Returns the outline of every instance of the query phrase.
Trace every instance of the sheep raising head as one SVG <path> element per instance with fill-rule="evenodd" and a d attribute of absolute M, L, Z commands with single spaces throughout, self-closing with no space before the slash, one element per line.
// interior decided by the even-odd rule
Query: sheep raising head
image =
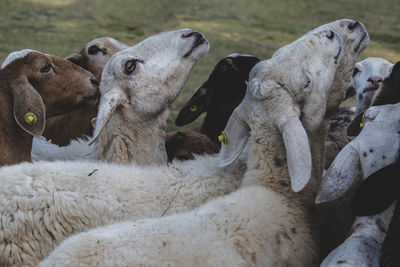
<path fill-rule="evenodd" d="M 127 111 L 131 112 L 130 116 L 134 116 L 138 119 L 143 120 L 150 120 L 159 116 L 171 103 L 179 93 L 190 74 L 192 69 L 197 61 L 203 57 L 208 51 L 209 45 L 207 40 L 203 34 L 197 31 L 189 29 L 182 29 L 174 31 L 164 32 L 151 36 L 134 46 L 116 53 L 108 61 L 103 71 L 100 89 L 102 96 L 99 109 L 94 136 L 97 137 L 117 107 L 121 108 L 131 106 Z"/>
<path fill-rule="evenodd" d="M 319 99 L 319 105 L 313 107 L 326 108 L 323 104 L 328 99 L 328 91 L 331 86 L 340 61 L 343 55 L 342 41 L 339 35 L 330 30 L 319 30 L 310 32 L 294 42 L 280 49 L 271 59 L 259 63 L 251 70 L 248 88 L 243 102 L 237 107 L 227 125 L 226 132 L 228 140 L 226 145 L 223 145 L 220 154 L 221 166 L 228 165 L 236 159 L 243 149 L 250 135 L 250 131 L 259 133 L 252 142 L 261 143 L 271 138 L 263 140 L 262 135 L 271 136 L 273 130 L 277 136 L 282 136 L 285 144 L 287 161 L 292 184 L 292 189 L 296 192 L 302 190 L 311 177 L 311 156 L 307 134 L 302 125 L 299 118 L 302 112 L 310 103 L 305 100 L 309 98 Z M 324 113 L 324 110 L 315 110 L 315 113 L 303 114 L 302 121 L 306 121 L 320 113 Z M 252 156 L 250 156 L 248 164 L 252 164 Z M 255 144 L 255 149 L 259 147 Z"/>

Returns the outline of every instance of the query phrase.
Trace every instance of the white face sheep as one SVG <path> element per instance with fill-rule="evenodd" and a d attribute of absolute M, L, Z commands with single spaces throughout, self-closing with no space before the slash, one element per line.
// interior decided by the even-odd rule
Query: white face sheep
<path fill-rule="evenodd" d="M 30 49 L 11 53 L 5 60 L 0 71 L 0 90 L 2 102 L 1 125 L 1 133 L 0 142 L 1 146 L 0 165 L 7 165 L 31 160 L 32 136 L 39 136 L 43 133 L 46 118 L 52 117 L 70 111 L 98 100 L 99 94 L 98 84 L 93 75 L 65 59 L 31 50 Z"/>
<path fill-rule="evenodd" d="M 260 61 L 257 57 L 245 54 L 230 54 L 219 61 L 212 72 L 209 77 L 182 108 L 179 112 L 175 122 L 176 125 L 181 126 L 185 125 L 193 121 L 206 111 L 206 115 L 202 124 L 187 131 L 183 131 L 171 132 L 167 134 L 166 147 L 169 162 L 176 158 L 180 160 L 194 159 L 193 154 L 213 154 L 219 152 L 220 144 L 218 137 L 224 129 L 229 118 L 233 111 L 242 100 L 245 94 L 249 73 L 253 66 Z"/>
<path fill-rule="evenodd" d="M 98 114 L 96 120 L 96 126 L 91 143 L 98 139 L 94 148 L 82 147 L 81 142 L 71 142 L 71 148 L 78 146 L 80 156 L 71 159 L 87 157 L 91 158 L 123 163 L 134 162 L 140 164 L 167 164 L 167 157 L 165 146 L 165 131 L 170 105 L 182 88 L 197 61 L 207 53 L 209 46 L 207 41 L 202 33 L 188 29 L 166 32 L 149 37 L 133 47 L 118 52 L 111 57 L 104 68 L 100 85 L 101 97 Z M 55 151 L 62 157 L 68 157 L 70 154 L 56 148 Z M 48 159 L 49 154 L 38 153 Z M 68 151 L 68 147 L 64 148 Z"/>
<path fill-rule="evenodd" d="M 342 196 L 349 190 L 354 189 L 362 174 L 364 178 L 377 170 L 397 160 L 400 146 L 400 126 L 397 119 L 400 118 L 400 104 L 393 105 L 383 105 L 370 107 L 364 114 L 363 121 L 364 125 L 361 133 L 344 148 L 338 155 L 324 176 L 317 199 L 318 203 L 333 200 Z M 332 266 L 342 262 L 358 266 L 366 261 L 378 263 L 381 247 L 383 241 L 393 213 L 393 207 L 380 214 L 372 217 L 357 217 L 349 236 L 344 243 L 330 253 L 327 258 L 323 261 L 322 266 Z"/>
<path fill-rule="evenodd" d="M 312 219 L 308 209 L 313 201 L 312 193 L 307 189 L 300 193 L 294 193 L 303 190 L 311 177 L 311 157 L 307 134 L 300 121 L 300 116 L 307 98 L 319 93 L 326 102 L 329 95 L 327 91 L 331 87 L 338 65 L 335 61 L 342 59 L 342 49 L 340 37 L 330 29 L 311 32 L 282 49 L 280 53 L 269 60 L 258 63 L 251 72 L 249 86 L 243 102 L 236 108 L 226 126 L 227 144 L 223 145 L 218 159 L 221 165 L 230 164 L 240 154 L 248 139 L 250 143 L 249 169 L 245 175 L 241 188 L 230 195 L 213 200 L 197 209 L 187 213 L 161 218 L 112 225 L 75 236 L 65 241 L 39 266 L 87 264 L 120 265 L 128 264 L 133 265 L 148 264 L 152 265 L 169 264 L 176 266 L 192 265 L 213 266 L 236 265 L 251 265 L 267 266 L 286 265 L 292 266 L 298 264 L 309 266 L 316 262 L 317 254 L 317 246 L 311 229 Z M 324 102 L 319 106 L 324 111 Z M 310 120 L 306 114 L 303 120 Z M 320 111 L 314 104 L 315 110 Z"/>
<path fill-rule="evenodd" d="M 353 73 L 352 79 L 347 93 L 349 97 L 351 95 L 348 91 L 353 91 L 356 96 L 356 100 L 357 104 L 356 109 L 356 114 L 368 108 L 370 105 L 373 97 L 376 93 L 381 87 L 382 81 L 390 74 L 393 64 L 390 62 L 382 58 L 378 58 L 370 57 L 356 63 Z"/>
<path fill-rule="evenodd" d="M 91 120 L 97 116 L 98 106 L 98 102 L 91 103 L 83 107 L 62 115 L 50 118 L 46 120 L 46 127 L 43 135 L 47 140 L 51 140 L 51 142 L 60 146 L 65 146 L 69 144 L 71 140 L 79 138 L 85 138 L 85 136 L 92 136 L 93 130 Z M 91 40 L 78 54 L 72 54 L 65 57 L 67 59 L 92 73 L 98 81 L 101 81 L 101 74 L 106 63 L 113 54 L 128 47 L 128 46 L 110 37 L 102 37 Z"/>

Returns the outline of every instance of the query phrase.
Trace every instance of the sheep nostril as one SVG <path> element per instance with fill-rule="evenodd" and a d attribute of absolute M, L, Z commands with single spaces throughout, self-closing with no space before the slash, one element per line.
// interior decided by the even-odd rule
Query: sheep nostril
<path fill-rule="evenodd" d="M 357 26 L 358 28 L 359 22 L 357 21 L 354 22 L 348 25 L 348 29 L 350 30 L 354 30 Z"/>
<path fill-rule="evenodd" d="M 198 32 L 193 30 L 190 30 L 186 31 L 186 32 L 182 34 L 182 38 L 188 38 L 194 35 L 195 34 L 199 33 Z"/>
<path fill-rule="evenodd" d="M 90 78 L 90 83 L 91 81 L 92 85 L 99 86 L 99 82 L 94 78 Z"/>

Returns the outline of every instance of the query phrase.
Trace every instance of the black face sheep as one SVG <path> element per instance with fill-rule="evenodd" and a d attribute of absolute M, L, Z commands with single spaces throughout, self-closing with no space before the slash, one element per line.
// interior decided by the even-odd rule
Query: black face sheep
<path fill-rule="evenodd" d="M 193 121 L 206 111 L 206 115 L 201 125 L 187 131 L 168 132 L 166 143 L 167 148 L 168 160 L 171 161 L 175 158 L 181 160 L 194 159 L 193 154 L 213 154 L 218 152 L 220 148 L 220 141 L 218 137 L 224 129 L 229 118 L 233 111 L 242 100 L 245 94 L 249 73 L 253 66 L 260 61 L 258 58 L 250 55 L 235 53 L 221 59 L 214 68 L 208 79 L 195 93 L 187 103 L 183 106 L 178 115 L 175 122 L 176 126 L 183 126 Z"/>
<path fill-rule="evenodd" d="M 2 108 L 0 130 L 1 134 L 0 139 L 0 165 L 8 165 L 31 160 L 32 137 L 41 136 L 45 128 L 46 118 L 50 118 L 98 101 L 99 95 L 98 83 L 93 75 L 65 59 L 27 49 L 11 53 L 3 63 L 0 72 L 0 89 Z"/>

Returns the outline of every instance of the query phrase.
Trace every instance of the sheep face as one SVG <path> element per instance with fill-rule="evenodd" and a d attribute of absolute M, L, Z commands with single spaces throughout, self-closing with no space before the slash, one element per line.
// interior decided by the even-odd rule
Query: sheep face
<path fill-rule="evenodd" d="M 311 176 L 311 155 L 307 135 L 299 119 L 301 113 L 304 108 L 306 98 L 317 95 L 323 109 L 328 95 L 328 91 L 331 85 L 338 66 L 337 62 L 342 59 L 342 40 L 335 32 L 328 30 L 310 32 L 291 44 L 284 47 L 269 60 L 262 61 L 253 68 L 250 74 L 250 80 L 244 101 L 234 110 L 226 128 L 229 143 L 223 145 L 220 154 L 221 166 L 229 164 L 240 154 L 246 143 L 251 131 L 257 132 L 267 136 L 278 130 L 282 135 L 286 150 L 287 161 L 292 183 L 292 189 L 296 192 L 304 188 Z M 308 120 L 306 113 L 302 120 Z"/>
<path fill-rule="evenodd" d="M 128 113 L 123 116 L 137 120 L 149 120 L 156 119 L 165 111 L 181 90 L 196 62 L 208 52 L 209 45 L 203 34 L 193 30 L 184 29 L 157 34 L 146 39 L 134 46 L 116 53 L 108 61 L 103 71 L 100 89 L 102 95 L 99 108 L 99 113 L 97 117 L 93 142 L 111 117 L 116 108 L 120 106 L 120 111 Z"/>
<path fill-rule="evenodd" d="M 196 92 L 188 102 L 183 106 L 178 115 L 175 122 L 176 126 L 183 126 L 193 121 L 200 116 L 204 111 L 211 116 L 222 116 L 222 118 L 214 118 L 220 122 L 226 122 L 222 125 L 222 129 L 224 128 L 226 123 L 233 111 L 243 98 L 247 87 L 246 83 L 248 79 L 250 71 L 254 65 L 260 61 L 258 58 L 250 55 L 240 54 L 231 54 L 218 62 L 208 79 Z"/>
<path fill-rule="evenodd" d="M 397 159 L 400 147 L 400 125 L 399 121 L 400 113 L 400 104 L 376 106 L 371 107 L 364 113 L 363 120 L 364 125 L 360 134 L 341 150 L 325 174 L 322 181 L 320 190 L 317 197 L 316 202 L 320 203 L 336 199 L 344 195 L 357 182 L 359 182 L 360 174 L 364 178 L 381 168 L 392 163 Z"/>
<path fill-rule="evenodd" d="M 101 76 L 104 66 L 111 56 L 117 52 L 130 47 L 110 37 L 100 37 L 94 39 L 87 43 L 84 49 L 83 49 L 77 54 L 73 54 L 66 57 L 70 61 L 91 72 L 96 78 L 99 82 L 101 80 Z"/>
<path fill-rule="evenodd" d="M 37 52 L 30 52 L 9 62 L 1 71 L 2 79 L 9 82 L 9 87 L 13 96 L 14 104 L 14 115 L 17 122 L 23 129 L 36 136 L 40 135 L 44 128 L 44 121 L 46 116 L 51 117 L 68 112 L 87 104 L 98 100 L 99 94 L 98 83 L 94 76 L 87 71 L 64 59 L 58 57 Z M 32 125 L 27 124 L 25 116 L 29 112 L 34 113 L 37 118 L 38 122 Z"/>
<path fill-rule="evenodd" d="M 366 109 L 370 106 L 372 99 L 377 92 L 381 89 L 382 81 L 390 74 L 393 64 L 390 62 L 382 58 L 374 58 L 370 57 L 356 63 L 355 66 L 352 77 L 347 94 L 348 97 L 352 94 L 351 91 L 353 91 L 356 96 L 357 103 L 356 112 L 360 112 Z"/>

